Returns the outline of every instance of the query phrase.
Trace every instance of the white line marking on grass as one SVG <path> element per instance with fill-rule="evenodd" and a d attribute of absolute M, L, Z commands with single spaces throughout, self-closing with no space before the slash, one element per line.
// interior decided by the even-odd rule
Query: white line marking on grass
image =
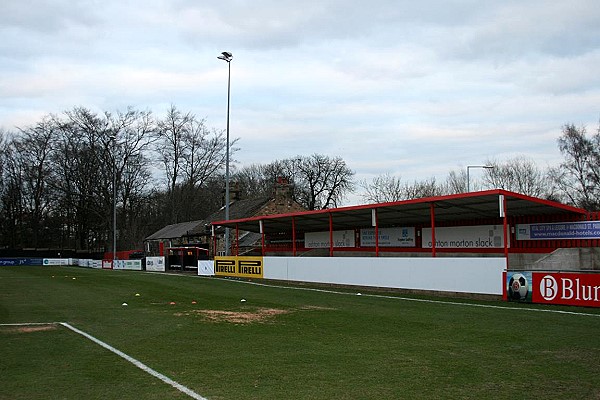
<path fill-rule="evenodd" d="M 197 400 L 208 400 L 190 389 L 184 386 L 151 368 L 139 361 L 115 348 L 85 332 L 80 330 L 65 322 L 59 324 L 83 336 L 128 361 L 149 374 L 172 386 L 181 392 Z"/>
<path fill-rule="evenodd" d="M 29 322 L 27 323 L 6 323 L 0 324 L 0 326 L 28 326 L 47 325 L 54 325 L 61 324 L 58 322 Z"/>
<path fill-rule="evenodd" d="M 514 307 L 490 305 L 464 302 L 459 302 L 436 300 L 411 298 L 395 296 L 368 294 L 362 293 L 361 297 L 368 297 L 388 299 L 437 304 L 450 305 L 465 306 L 485 308 L 505 310 L 514 310 L 523 311 L 542 312 L 571 315 L 583 316 L 600 317 L 600 314 L 599 314 L 565 311 L 561 310 L 539 309 L 527 307 Z M 323 289 L 273 285 L 255 282 L 229 279 L 225 278 L 212 278 L 215 279 L 231 282 L 242 283 L 259 286 L 296 290 L 312 291 L 326 293 L 341 295 L 356 296 L 356 293 L 344 292 Z"/>

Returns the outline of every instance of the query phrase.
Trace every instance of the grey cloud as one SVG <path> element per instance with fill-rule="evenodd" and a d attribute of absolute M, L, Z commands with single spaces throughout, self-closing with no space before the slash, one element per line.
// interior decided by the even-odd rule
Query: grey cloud
<path fill-rule="evenodd" d="M 274 1 L 270 0 L 240 2 L 235 0 L 201 2 L 184 0 L 173 3 L 172 11 L 181 14 L 197 14 L 199 19 L 181 27 L 191 37 L 205 38 L 226 35 L 232 40 L 251 48 L 276 48 L 311 43 L 316 40 L 325 41 L 362 38 L 391 26 L 393 30 L 410 30 L 415 24 L 440 25 L 455 25 L 474 18 L 478 12 L 474 1 L 430 1 L 426 2 L 381 0 L 367 2 L 359 1 L 326 0 L 301 2 L 293 0 Z M 223 29 L 220 33 L 203 28 L 215 23 L 216 18 Z M 203 18 L 212 18 L 213 21 L 202 21 Z M 395 37 L 388 37 L 388 41 L 393 41 Z"/>
<path fill-rule="evenodd" d="M 30 1 L 16 0 L 5 0 L 0 3 L 0 23 L 4 29 L 10 28 L 17 29 L 21 31 L 30 31 L 46 33 L 50 33 L 59 31 L 72 24 L 81 25 L 95 24 L 99 20 L 94 16 L 96 8 L 101 7 L 101 3 L 94 1 L 80 1 L 58 0 L 54 1 L 34 0 Z"/>
<path fill-rule="evenodd" d="M 2 60 L 3 69 L 15 67 L 21 70 L 30 68 L 42 58 L 47 57 L 77 57 L 81 59 L 85 50 L 98 35 L 94 31 L 102 22 L 96 14 L 99 3 L 92 1 L 80 1 L 74 2 L 66 0 L 50 1 L 30 1 L 9 0 L 0 2 L 0 34 L 2 38 L 0 45 L 0 56 Z"/>
<path fill-rule="evenodd" d="M 557 57 L 566 57 L 583 54 L 599 49 L 600 43 L 600 8 L 595 0 L 583 0 L 574 2 L 556 1 L 498 2 L 498 6 L 487 9 L 473 25 L 460 27 L 455 31 L 454 40 L 448 40 L 447 55 L 467 59 L 489 59 L 497 63 L 504 63 L 525 57 L 535 57 L 541 55 L 549 55 Z"/>

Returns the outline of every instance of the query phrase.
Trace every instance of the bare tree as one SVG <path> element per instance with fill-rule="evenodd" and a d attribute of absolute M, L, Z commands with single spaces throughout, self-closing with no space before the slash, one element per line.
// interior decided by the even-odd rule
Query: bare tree
<path fill-rule="evenodd" d="M 438 196 L 442 194 L 442 190 L 436 183 L 436 179 L 432 177 L 428 179 L 420 181 L 414 181 L 414 183 L 405 185 L 404 190 L 404 199 L 414 199 L 418 198 Z"/>
<path fill-rule="evenodd" d="M 121 213 L 117 221 L 120 228 L 119 243 L 123 249 L 133 249 L 140 246 L 143 238 L 147 235 L 150 224 L 149 217 L 146 213 L 149 197 L 152 189 L 148 184 L 152 179 L 151 174 L 147 166 L 148 160 L 143 154 L 130 157 L 122 172 L 120 183 L 120 203 Z"/>
<path fill-rule="evenodd" d="M 294 161 L 290 160 L 276 161 L 267 164 L 253 164 L 242 168 L 236 172 L 233 179 L 237 184 L 242 196 L 251 198 L 262 197 L 267 197 L 272 195 L 273 185 L 277 178 L 286 178 L 289 182 L 293 182 L 293 165 Z"/>
<path fill-rule="evenodd" d="M 22 198 L 23 190 L 23 175 L 18 158 L 18 154 L 15 150 L 14 142 L 12 138 L 8 138 L 3 141 L 1 156 L 2 172 L 1 213 L 3 244 L 10 247 L 14 248 L 22 245 L 21 240 L 24 235 L 23 231 L 24 217 L 24 210 Z"/>
<path fill-rule="evenodd" d="M 577 128 L 574 124 L 568 124 L 563 127 L 562 135 L 558 140 L 559 148 L 565 160 L 557 167 L 551 170 L 552 181 L 562 197 L 571 204 L 590 210 L 600 210 L 600 130 L 591 139 L 587 137 L 586 127 Z"/>
<path fill-rule="evenodd" d="M 311 155 L 313 156 L 305 157 L 298 156 L 294 160 L 294 181 L 299 191 L 299 196 L 298 201 L 310 210 L 331 208 L 336 207 L 346 194 L 354 189 L 352 178 L 355 173 L 348 168 L 344 160 L 339 157 L 331 158 L 327 156 L 316 154 Z"/>
<path fill-rule="evenodd" d="M 295 200 L 309 210 L 335 207 L 354 186 L 352 179 L 354 174 L 340 157 L 333 158 L 323 155 L 315 154 L 309 157 L 299 156 L 282 160 L 277 160 L 265 165 L 255 164 L 241 169 L 234 177 L 245 195 L 253 197 L 260 196 L 271 196 L 274 182 L 279 178 L 285 178 L 293 187 L 293 195 Z"/>
<path fill-rule="evenodd" d="M 139 111 L 130 107 L 124 112 L 119 111 L 114 114 L 105 113 L 109 128 L 107 132 L 110 136 L 102 138 L 112 140 L 109 159 L 99 159 L 100 163 L 109 161 L 113 168 L 115 190 L 117 194 L 117 211 L 119 211 L 117 220 L 119 235 L 119 248 L 133 248 L 141 245 L 141 239 L 139 235 L 138 222 L 145 219 L 140 213 L 141 207 L 145 202 L 145 197 L 149 191 L 151 179 L 150 168 L 150 159 L 147 154 L 154 139 L 153 134 L 156 130 L 156 126 L 150 111 Z M 112 200 L 112 194 L 105 193 L 103 198 Z M 107 209 L 111 211 L 113 206 L 109 201 Z M 104 150 L 100 154 L 105 155 Z M 105 187 L 112 187 L 112 184 Z"/>
<path fill-rule="evenodd" d="M 486 168 L 483 179 L 487 187 L 507 190 L 535 197 L 547 197 L 552 195 L 551 185 L 547 175 L 543 170 L 539 169 L 533 161 L 523 156 L 517 156 L 502 163 L 496 160 L 487 160 L 486 163 L 494 168 Z"/>
<path fill-rule="evenodd" d="M 168 184 L 168 191 L 171 195 L 171 208 L 175 208 L 175 202 L 174 195 L 176 187 L 180 179 L 184 148 L 184 138 L 189 124 L 193 117 L 190 113 L 184 114 L 177 109 L 173 104 L 164 119 L 158 121 L 156 135 L 157 135 L 156 146 L 156 150 L 162 163 Z"/>
<path fill-rule="evenodd" d="M 421 181 L 416 180 L 412 183 L 403 183 L 400 177 L 395 177 L 388 174 L 376 176 L 371 182 L 363 181 L 361 185 L 366 192 L 362 195 L 365 201 L 377 203 L 399 201 L 411 199 L 436 196 L 443 193 L 443 187 L 437 185 L 435 177 Z"/>
<path fill-rule="evenodd" d="M 185 184 L 194 187 L 202 187 L 207 179 L 215 176 L 220 170 L 224 168 L 226 160 L 226 139 L 222 131 L 210 130 L 205 126 L 205 120 L 197 120 L 194 118 L 190 120 L 182 142 L 184 146 L 182 150 L 183 169 Z M 237 139 L 235 139 L 230 142 L 230 155 L 238 150 L 235 146 Z"/>
<path fill-rule="evenodd" d="M 111 216 L 112 193 L 113 161 L 109 138 L 111 134 L 108 119 L 84 108 L 78 107 L 65 113 L 62 119 L 55 117 L 55 123 L 62 133 L 51 159 L 55 169 L 55 178 L 52 183 L 60 196 L 60 204 L 65 224 L 65 239 L 69 246 L 82 250 L 100 249 L 105 247 L 109 237 Z"/>
<path fill-rule="evenodd" d="M 19 138 L 14 140 L 15 151 L 22 174 L 22 200 L 27 223 L 27 245 L 34 247 L 43 247 L 47 243 L 40 243 L 39 238 L 46 238 L 50 230 L 44 224 L 50 210 L 53 197 L 48 183 L 51 179 L 53 169 L 49 161 L 57 136 L 55 125 L 51 119 L 47 117 L 34 126 L 19 130 Z"/>
<path fill-rule="evenodd" d="M 4 180 L 4 159 L 6 152 L 7 145 L 8 139 L 7 141 L 8 133 L 2 128 L 0 128 L 0 193 L 2 193 L 4 185 L 3 186 Z"/>
<path fill-rule="evenodd" d="M 397 177 L 385 172 L 385 174 L 374 177 L 371 182 L 364 180 L 359 183 L 359 186 L 365 191 L 361 196 L 363 200 L 369 203 L 381 203 L 399 201 L 405 199 L 404 186 L 400 177 Z"/>
<path fill-rule="evenodd" d="M 2 128 L 0 128 L 0 243 L 7 243 L 7 238 L 9 230 L 7 226 L 8 222 L 8 218 L 6 206 L 6 198 L 8 187 L 8 179 L 7 166 L 8 164 L 9 142 L 8 138 L 9 134 Z"/>
<path fill-rule="evenodd" d="M 191 218 L 194 214 L 194 202 L 198 200 L 199 189 L 210 179 L 219 174 L 225 166 L 226 158 L 226 142 L 223 132 L 206 128 L 205 120 L 199 120 L 191 113 L 182 113 L 173 104 L 164 119 L 158 121 L 156 133 L 156 144 L 155 149 L 162 165 L 168 182 L 168 187 L 170 223 L 178 222 L 180 218 L 185 220 Z M 230 163 L 232 162 L 231 157 L 237 150 L 235 146 L 238 139 L 234 139 L 230 141 Z"/>
<path fill-rule="evenodd" d="M 62 132 L 52 159 L 56 177 L 52 182 L 56 189 L 60 194 L 60 212 L 65 221 L 62 228 L 66 230 L 66 242 L 72 236 L 76 237 L 74 247 L 81 249 L 105 249 L 111 247 L 112 218 L 115 196 L 118 200 L 117 206 L 120 237 L 126 237 L 131 217 L 127 212 L 139 208 L 137 202 L 141 198 L 149 183 L 149 160 L 146 154 L 152 138 L 151 134 L 155 127 L 150 112 L 142 112 L 129 108 L 123 112 L 97 114 L 85 108 L 75 108 L 65 113 L 65 118 L 54 118 L 54 125 Z"/>
<path fill-rule="evenodd" d="M 467 192 L 467 175 L 466 170 L 462 169 L 457 171 L 455 170 L 450 171 L 447 177 L 445 182 L 442 187 L 442 191 L 446 194 L 456 194 L 463 193 Z"/>

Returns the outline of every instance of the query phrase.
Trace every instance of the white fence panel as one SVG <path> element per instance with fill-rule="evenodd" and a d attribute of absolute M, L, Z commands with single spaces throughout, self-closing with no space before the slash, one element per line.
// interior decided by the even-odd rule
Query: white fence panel
<path fill-rule="evenodd" d="M 321 283 L 421 290 L 502 295 L 502 273 L 506 266 L 505 258 L 364 258 L 342 257 L 335 258 L 327 257 L 264 257 L 264 278 L 271 279 Z"/>
<path fill-rule="evenodd" d="M 211 276 L 215 275 L 214 262 L 215 261 L 209 260 L 199 260 L 198 263 L 198 275 L 205 276 Z"/>
<path fill-rule="evenodd" d="M 157 257 L 146 257 L 146 271 L 150 271 L 163 272 L 165 271 L 165 258 L 164 256 L 161 256 Z"/>

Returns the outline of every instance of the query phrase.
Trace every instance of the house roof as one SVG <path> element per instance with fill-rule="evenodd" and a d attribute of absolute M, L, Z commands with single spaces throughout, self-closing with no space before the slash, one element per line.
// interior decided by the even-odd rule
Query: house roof
<path fill-rule="evenodd" d="M 230 219 L 236 219 L 245 218 L 249 216 L 255 216 L 258 211 L 271 199 L 267 197 L 261 197 L 259 198 L 238 200 L 234 202 L 230 203 L 229 211 Z M 225 207 L 223 207 L 203 220 L 201 225 L 198 225 L 186 234 L 190 236 L 205 234 L 205 226 L 210 224 L 214 221 L 220 220 L 225 218 Z"/>
<path fill-rule="evenodd" d="M 350 229 L 373 226 L 372 222 L 373 210 L 376 210 L 378 226 L 431 225 L 432 209 L 436 223 L 475 219 L 500 218 L 500 199 L 505 198 L 507 216 L 555 215 L 559 214 L 580 215 L 585 214 L 586 210 L 551 201 L 532 197 L 500 189 L 493 190 L 424 198 L 387 203 L 371 204 L 330 209 L 244 218 L 236 218 L 232 215 L 229 220 L 212 220 L 213 225 L 236 227 L 244 231 L 260 232 L 261 226 L 264 233 L 274 233 L 291 231 L 293 225 L 298 232 L 327 231 L 332 224 L 334 230 Z"/>
<path fill-rule="evenodd" d="M 199 220 L 197 221 L 192 221 L 179 223 L 175 224 L 167 225 L 151 235 L 145 238 L 145 240 L 149 240 L 168 239 L 178 238 L 184 236 L 191 230 L 200 225 L 204 228 L 204 222 Z"/>
<path fill-rule="evenodd" d="M 210 215 L 205 220 L 199 220 L 167 225 L 144 239 L 149 240 L 172 239 L 187 236 L 197 236 L 206 234 L 206 226 L 211 224 L 211 222 L 225 218 L 225 206 Z M 259 197 L 261 198 L 238 200 L 230 203 L 230 219 L 237 219 L 255 215 L 263 206 L 271 200 L 269 197 Z"/>
<path fill-rule="evenodd" d="M 261 235 L 260 233 L 252 232 L 245 232 L 244 234 L 240 235 L 238 242 L 239 247 L 249 247 L 254 246 L 258 241 L 259 243 L 261 239 Z"/>

